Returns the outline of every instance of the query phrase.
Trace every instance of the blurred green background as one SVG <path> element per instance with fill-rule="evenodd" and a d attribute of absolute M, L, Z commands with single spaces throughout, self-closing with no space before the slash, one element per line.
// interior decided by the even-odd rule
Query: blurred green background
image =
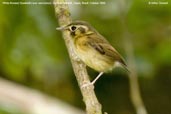
<path fill-rule="evenodd" d="M 55 30 L 58 25 L 54 12 L 53 5 L 4 5 L 1 1 L 0 8 L 0 77 L 4 78 L 31 88 L 39 90 L 50 96 L 56 97 L 83 110 L 85 107 L 83 103 L 81 94 L 77 84 L 63 39 L 60 32 Z M 107 3 L 103 5 L 69 5 L 72 17 L 75 20 L 82 20 L 87 21 L 98 30 L 101 34 L 107 38 L 110 42 L 123 56 L 127 61 L 127 58 L 124 47 L 123 38 L 124 30 L 120 16 L 122 10 L 126 13 L 125 20 L 126 26 L 129 32 L 131 41 L 133 45 L 136 65 L 143 99 L 149 114 L 171 114 L 171 34 L 171 2 L 168 0 L 168 4 L 162 5 L 149 4 L 149 0 L 140 0 L 126 1 L 125 6 L 121 8 L 118 4 L 120 0 L 101 0 Z M 129 97 L 129 87 L 127 75 L 121 70 L 114 70 L 112 73 L 106 74 L 98 80 L 95 86 L 96 95 L 103 106 L 103 109 L 110 114 L 135 114 L 132 104 Z M 88 70 L 92 80 L 98 73 L 90 69 Z M 0 107 L 0 113 L 5 114 L 4 109 Z M 89 0 L 81 0 L 84 1 L 91 1 Z"/>

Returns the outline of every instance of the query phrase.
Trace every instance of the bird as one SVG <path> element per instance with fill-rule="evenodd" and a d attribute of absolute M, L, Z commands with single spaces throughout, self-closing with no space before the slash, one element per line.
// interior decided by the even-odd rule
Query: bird
<path fill-rule="evenodd" d="M 115 48 L 108 42 L 106 38 L 101 35 L 96 29 L 91 26 L 88 22 L 84 21 L 74 21 L 69 24 L 55 29 L 63 31 L 69 32 L 68 33 L 72 40 L 74 45 L 74 49 L 76 53 L 76 54 L 79 58 L 84 63 L 89 67 L 93 69 L 98 72 L 99 72 L 98 76 L 89 84 L 83 85 L 83 87 L 86 87 L 88 85 L 94 85 L 95 83 L 103 74 L 108 72 L 112 70 L 117 67 L 122 67 L 126 69 L 129 72 L 127 65 L 124 60 L 123 58 Z"/>

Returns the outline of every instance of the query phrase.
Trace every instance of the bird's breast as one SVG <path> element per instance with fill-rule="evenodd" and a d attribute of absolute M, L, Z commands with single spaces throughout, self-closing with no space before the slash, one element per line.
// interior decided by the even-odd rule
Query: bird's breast
<path fill-rule="evenodd" d="M 101 72 L 105 72 L 109 70 L 110 69 L 112 69 L 114 62 L 115 61 L 110 60 L 106 57 L 98 52 L 90 46 L 87 43 L 86 39 L 84 38 L 80 38 L 75 42 L 75 46 L 76 52 L 80 59 L 88 66 L 97 71 Z"/>

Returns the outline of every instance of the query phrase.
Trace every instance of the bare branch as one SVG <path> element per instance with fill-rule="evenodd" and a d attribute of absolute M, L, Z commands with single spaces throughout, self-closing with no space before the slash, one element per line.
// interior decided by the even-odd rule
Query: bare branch
<path fill-rule="evenodd" d="M 89 77 L 87 72 L 85 64 L 80 61 L 74 58 L 78 57 L 77 56 L 74 51 L 73 43 L 72 43 L 71 39 L 67 33 L 68 32 L 63 32 L 63 37 L 65 41 L 71 61 L 75 75 L 82 93 L 83 99 L 85 103 L 86 107 L 86 110 L 87 114 L 102 114 L 101 108 L 101 104 L 99 103 L 97 98 L 95 94 L 93 85 L 83 88 L 81 88 L 85 83 L 90 83 Z M 63 4 L 61 3 L 66 1 L 64 0 L 54 0 L 55 13 L 58 19 L 60 26 L 63 26 L 68 24 L 72 21 L 71 20 L 69 9 L 67 5 L 65 4 Z"/>
<path fill-rule="evenodd" d="M 134 49 L 131 39 L 132 41 L 131 37 L 131 33 L 130 35 L 128 28 L 127 30 L 127 26 L 125 22 L 125 17 L 127 14 L 132 3 L 132 0 L 118 0 L 118 5 L 120 9 L 120 17 L 123 29 L 123 40 L 125 48 L 125 50 L 128 60 L 128 66 L 130 71 L 131 71 L 129 75 L 130 94 L 131 100 L 133 105 L 135 109 L 137 114 L 147 114 L 147 111 L 144 104 L 142 99 L 139 85 L 137 72 L 135 62 Z"/>

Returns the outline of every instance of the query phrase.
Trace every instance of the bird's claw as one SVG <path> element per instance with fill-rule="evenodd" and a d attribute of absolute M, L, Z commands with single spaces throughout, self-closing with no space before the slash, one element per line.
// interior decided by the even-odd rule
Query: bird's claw
<path fill-rule="evenodd" d="M 81 86 L 81 89 L 84 88 L 91 86 L 94 87 L 93 84 L 94 83 L 89 82 L 91 83 L 86 83 Z"/>

